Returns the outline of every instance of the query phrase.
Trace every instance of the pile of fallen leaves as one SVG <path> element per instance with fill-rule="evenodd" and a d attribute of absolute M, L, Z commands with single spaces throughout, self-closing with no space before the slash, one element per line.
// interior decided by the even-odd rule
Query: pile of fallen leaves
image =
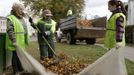
<path fill-rule="evenodd" d="M 92 20 L 86 20 L 78 19 L 78 21 L 79 25 L 83 26 L 87 26 L 88 27 L 92 26 Z"/>
<path fill-rule="evenodd" d="M 48 59 L 50 58 L 43 59 L 45 60 L 40 62 L 44 65 L 45 68 L 59 75 L 69 75 L 76 74 L 83 70 L 87 65 L 87 64 L 82 63 L 78 60 L 74 61 L 74 63 L 68 61 L 68 57 L 63 53 L 62 53 L 58 55 L 58 59 Z"/>

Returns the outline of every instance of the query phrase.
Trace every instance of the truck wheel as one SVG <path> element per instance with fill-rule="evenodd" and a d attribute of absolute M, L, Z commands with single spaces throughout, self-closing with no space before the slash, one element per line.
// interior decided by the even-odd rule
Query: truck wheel
<path fill-rule="evenodd" d="M 67 43 L 70 44 L 76 44 L 76 41 L 73 37 L 71 33 L 67 33 Z"/>
<path fill-rule="evenodd" d="M 95 44 L 96 40 L 95 38 L 89 38 L 91 39 L 87 39 L 86 42 L 88 44 Z"/>

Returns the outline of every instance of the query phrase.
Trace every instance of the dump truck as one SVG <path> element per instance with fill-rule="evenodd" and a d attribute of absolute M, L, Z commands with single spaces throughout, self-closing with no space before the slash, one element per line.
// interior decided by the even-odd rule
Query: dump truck
<path fill-rule="evenodd" d="M 67 40 L 67 43 L 70 44 L 76 44 L 76 40 L 81 40 L 79 41 L 84 40 L 86 40 L 84 41 L 88 44 L 95 44 L 96 42 L 96 38 L 103 38 L 105 34 L 106 21 L 106 17 L 102 17 L 94 19 L 88 20 L 84 19 L 84 20 L 80 18 L 76 15 L 73 15 L 73 16 L 63 19 L 60 20 L 60 28 L 63 34 Z"/>

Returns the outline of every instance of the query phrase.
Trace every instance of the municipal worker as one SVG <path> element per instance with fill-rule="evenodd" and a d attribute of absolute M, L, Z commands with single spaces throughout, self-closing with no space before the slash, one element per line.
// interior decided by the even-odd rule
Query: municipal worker
<path fill-rule="evenodd" d="M 111 49 L 114 53 L 115 54 L 114 57 L 116 56 L 116 60 L 117 58 L 116 62 L 118 63 L 112 63 L 115 64 L 119 65 L 115 68 L 119 70 L 114 72 L 116 73 L 114 74 L 121 75 L 127 75 L 126 67 L 125 64 L 124 55 L 123 51 L 124 52 L 122 48 L 125 46 L 125 32 L 126 20 L 126 16 L 127 14 L 124 7 L 122 2 L 118 0 L 110 0 L 108 3 L 108 8 L 110 12 L 111 10 L 112 14 L 110 18 L 109 17 L 108 23 L 106 27 L 105 43 L 104 46 L 108 48 L 109 49 Z M 113 61 L 115 60 L 110 60 Z"/>
<path fill-rule="evenodd" d="M 119 49 L 120 48 L 125 46 L 125 32 L 126 20 L 126 16 L 127 14 L 122 2 L 118 0 L 110 0 L 108 3 L 108 8 L 111 13 L 112 11 L 112 14 L 108 21 L 108 23 L 106 27 L 106 29 L 105 42 L 104 46 L 110 49 L 113 48 Z"/>
<path fill-rule="evenodd" d="M 50 18 L 53 16 L 50 10 L 48 9 L 44 9 L 42 13 L 42 18 L 39 19 L 36 27 L 32 20 L 30 17 L 29 21 L 31 24 L 33 28 L 37 29 L 38 33 L 38 40 L 40 52 L 40 59 L 43 60 L 46 58 L 53 58 L 54 56 L 54 54 L 52 50 L 55 50 L 54 39 L 56 26 L 56 22 L 52 19 Z M 48 42 L 50 45 L 50 46 L 46 43 Z M 46 39 L 43 38 L 44 36 L 45 38 Z"/>
<path fill-rule="evenodd" d="M 6 42 L 6 49 L 12 51 L 12 66 L 14 75 L 20 75 L 20 74 L 23 70 L 20 60 L 22 59 L 19 59 L 16 51 L 16 47 L 18 46 L 24 49 L 26 46 L 27 44 L 28 46 L 29 38 L 27 26 L 25 23 L 24 18 L 25 15 L 23 11 L 24 11 L 24 6 L 18 3 L 14 3 L 12 7 L 11 13 L 7 18 L 7 27 Z"/>
<path fill-rule="evenodd" d="M 67 12 L 67 16 L 72 16 L 73 12 L 72 14 L 72 9 L 70 8 Z"/>

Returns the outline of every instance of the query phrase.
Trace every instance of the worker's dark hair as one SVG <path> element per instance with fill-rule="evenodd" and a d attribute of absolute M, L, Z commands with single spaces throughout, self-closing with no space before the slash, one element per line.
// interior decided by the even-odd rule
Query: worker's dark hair
<path fill-rule="evenodd" d="M 117 0 L 110 0 L 108 3 L 111 5 L 116 5 L 117 9 L 118 10 L 124 14 L 126 17 L 127 15 L 127 13 L 125 8 L 122 2 L 123 1 Z"/>
<path fill-rule="evenodd" d="M 125 8 L 128 13 L 128 5 L 125 5 Z"/>

